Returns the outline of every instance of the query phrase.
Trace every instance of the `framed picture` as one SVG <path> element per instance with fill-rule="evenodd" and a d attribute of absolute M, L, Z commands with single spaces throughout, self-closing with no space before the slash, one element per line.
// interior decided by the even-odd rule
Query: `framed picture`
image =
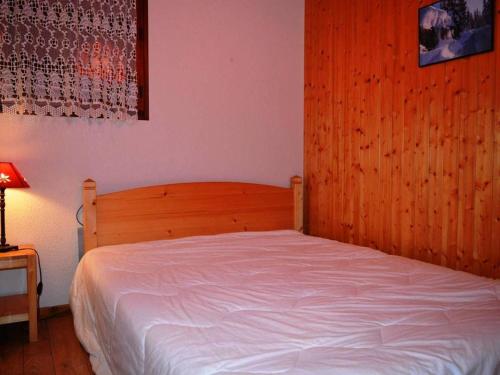
<path fill-rule="evenodd" d="M 495 13 L 494 0 L 442 0 L 419 9 L 419 66 L 422 67 L 459 58 L 493 50 L 494 20 Z"/>

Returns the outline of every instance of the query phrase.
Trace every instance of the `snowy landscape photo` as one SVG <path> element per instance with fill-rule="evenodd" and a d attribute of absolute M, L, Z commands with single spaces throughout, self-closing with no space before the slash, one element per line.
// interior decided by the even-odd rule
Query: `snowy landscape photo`
<path fill-rule="evenodd" d="M 443 0 L 419 9 L 419 38 L 420 50 L 419 59 L 420 67 L 493 50 L 494 0 Z"/>

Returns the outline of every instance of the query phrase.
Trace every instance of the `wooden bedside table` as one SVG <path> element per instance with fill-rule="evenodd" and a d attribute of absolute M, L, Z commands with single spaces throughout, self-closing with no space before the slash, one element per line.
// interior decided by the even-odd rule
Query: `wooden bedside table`
<path fill-rule="evenodd" d="M 36 255 L 34 251 L 26 248 L 35 248 L 30 245 L 22 245 L 18 251 L 12 251 L 4 253 L 0 253 L 0 271 L 6 270 L 26 268 L 27 280 L 27 294 L 15 295 L 0 297 L 0 325 L 29 320 L 29 336 L 30 342 L 37 341 L 38 337 L 37 320 L 37 282 Z"/>

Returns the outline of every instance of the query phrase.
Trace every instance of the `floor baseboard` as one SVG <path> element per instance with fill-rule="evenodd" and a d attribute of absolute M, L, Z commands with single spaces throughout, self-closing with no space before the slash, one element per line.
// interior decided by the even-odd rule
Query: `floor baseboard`
<path fill-rule="evenodd" d="M 63 305 L 59 305 L 47 307 L 43 307 L 39 309 L 39 319 L 47 319 L 56 316 L 60 314 L 66 313 L 71 310 L 69 304 L 65 304 Z"/>

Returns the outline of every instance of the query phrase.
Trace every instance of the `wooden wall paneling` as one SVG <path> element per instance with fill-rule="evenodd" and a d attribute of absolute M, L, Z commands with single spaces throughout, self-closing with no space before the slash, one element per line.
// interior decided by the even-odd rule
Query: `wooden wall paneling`
<path fill-rule="evenodd" d="M 463 108 L 460 112 L 459 117 L 459 134 L 458 155 L 459 159 L 458 170 L 458 197 L 457 201 L 458 207 L 457 238 L 457 251 L 456 260 L 458 269 L 467 270 L 466 254 L 472 255 L 472 242 L 473 232 L 467 229 L 471 228 L 470 215 L 474 208 L 472 198 L 472 183 L 474 172 L 474 145 L 470 140 L 471 134 L 473 134 L 473 124 L 470 114 L 466 114 L 468 110 L 476 106 L 477 97 L 471 97 L 468 91 L 474 76 L 468 75 L 463 78 L 464 84 L 461 90 L 460 98 Z M 469 68 L 470 62 L 465 62 L 465 69 Z"/>
<path fill-rule="evenodd" d="M 448 226 L 449 238 L 447 243 L 448 249 L 447 265 L 452 268 L 457 268 L 458 240 L 458 235 L 459 201 L 460 181 L 459 177 L 460 165 L 460 149 L 461 145 L 460 132 L 460 126 L 462 119 L 461 111 L 466 105 L 466 101 L 464 96 L 460 89 L 465 86 L 465 76 L 454 66 L 452 69 L 451 79 L 452 81 L 448 92 L 450 92 L 454 101 L 450 103 L 451 107 L 452 117 L 451 129 L 454 141 L 451 146 L 453 151 L 449 153 L 450 158 L 445 159 L 450 161 L 448 172 L 450 176 L 451 193 L 449 207 L 449 213 Z"/>
<path fill-rule="evenodd" d="M 356 43 L 359 47 L 358 61 L 362 61 L 364 65 L 369 66 L 371 69 L 359 69 L 359 74 L 357 90 L 358 98 L 358 117 L 357 121 L 354 125 L 358 134 L 359 146 L 359 151 L 357 147 L 355 152 L 359 152 L 359 165 L 356 179 L 359 192 L 358 210 L 359 214 L 358 231 L 358 238 L 357 243 L 367 246 L 367 223 L 369 215 L 368 201 L 369 193 L 371 186 L 367 184 L 368 180 L 366 175 L 369 173 L 369 136 L 370 120 L 367 112 L 370 99 L 369 94 L 370 88 L 370 74 L 373 68 L 373 55 L 375 48 L 368 49 L 368 38 L 364 37 L 365 30 L 370 30 L 369 19 L 373 17 L 367 14 L 367 7 L 361 6 L 358 9 L 360 22 L 356 23 L 357 27 L 355 37 Z"/>
<path fill-rule="evenodd" d="M 328 206 L 326 209 L 328 211 L 326 223 L 325 222 L 327 236 L 331 237 L 334 236 L 335 230 L 339 221 L 338 215 L 333 215 L 336 206 L 337 196 L 329 192 L 338 190 L 338 186 L 336 178 L 339 175 L 334 171 L 338 170 L 338 139 L 335 135 L 336 130 L 334 113 L 335 109 L 334 94 L 338 72 L 329 68 L 333 62 L 333 58 L 336 54 L 338 49 L 337 40 L 337 34 L 334 16 L 336 12 L 336 3 L 330 1 L 327 8 L 327 14 L 328 21 L 327 25 L 328 31 L 328 51 L 327 66 L 324 68 L 329 72 L 328 79 L 325 89 L 328 103 L 327 109 L 328 109 L 325 121 L 327 125 L 328 143 L 330 143 L 328 150 L 330 165 L 324 172 L 326 194 L 329 198 L 327 202 Z"/>
<path fill-rule="evenodd" d="M 367 187 L 365 197 L 364 196 L 366 209 L 365 222 L 366 227 L 364 243 L 368 246 L 374 248 L 379 248 L 378 242 L 377 221 L 380 219 L 376 217 L 379 195 L 379 170 L 378 161 L 379 151 L 380 111 L 380 89 L 379 91 L 381 54 L 380 38 L 377 37 L 367 57 L 370 62 L 371 70 L 366 76 L 366 105 L 365 109 L 366 119 L 366 132 L 365 151 L 367 159 L 367 163 L 363 175 L 365 182 L 361 185 Z M 372 14 L 366 13 L 368 31 L 380 25 L 380 14 L 381 2 L 376 0 Z"/>
<path fill-rule="evenodd" d="M 311 206 L 315 208 L 315 212 L 321 212 L 320 202 L 324 195 L 320 194 L 321 184 L 319 173 L 321 160 L 319 148 L 320 136 L 319 132 L 315 132 L 313 138 L 313 144 L 311 152 L 319 157 L 314 158 L 315 163 L 312 166 L 311 182 L 312 181 L 314 188 L 314 194 L 311 195 L 310 199 Z M 312 65 L 313 67 L 311 71 L 311 78 L 312 110 L 313 116 L 311 120 L 311 126 L 317 127 L 316 126 L 320 118 L 319 113 L 321 101 L 321 98 L 319 94 L 319 86 L 321 72 L 320 69 L 320 60 L 316 56 Z M 320 228 L 320 215 L 316 215 L 315 217 L 311 217 L 311 227 Z M 324 37 L 316 39 L 314 47 L 314 51 L 319 51 L 321 47 L 321 40 Z M 321 33 L 320 28 L 317 22 L 315 22 L 312 29 L 312 33 Z M 321 11 L 319 6 L 316 6 L 316 13 L 318 18 Z"/>
<path fill-rule="evenodd" d="M 350 133 L 346 128 L 348 123 L 349 115 L 345 108 L 348 104 L 347 90 L 344 89 L 350 80 L 350 72 L 345 62 L 347 59 L 347 54 L 349 49 L 347 40 L 350 28 L 349 20 L 349 16 L 347 11 L 342 12 L 338 3 L 334 12 L 334 23 L 339 26 L 337 51 L 334 57 L 342 67 L 339 75 L 342 80 L 336 83 L 334 93 L 336 102 L 335 113 L 339 137 L 339 169 L 337 172 L 340 177 L 339 184 L 338 198 L 339 210 L 335 212 L 340 219 L 339 228 L 340 232 L 337 238 L 342 241 L 348 241 L 348 226 L 344 214 L 349 211 L 346 207 L 346 197 L 348 186 L 349 178 L 346 174 L 340 172 L 345 170 L 346 165 L 349 161 L 348 155 L 346 155 L 346 137 Z"/>
<path fill-rule="evenodd" d="M 441 64 L 433 71 L 434 75 L 429 87 L 429 91 L 438 93 L 437 98 L 437 111 L 431 118 L 436 118 L 436 124 L 433 126 L 435 130 L 435 158 L 436 187 L 432 190 L 433 204 L 432 212 L 433 218 L 431 245 L 431 262 L 437 264 L 446 264 L 446 260 L 447 252 L 442 252 L 443 238 L 447 231 L 447 224 L 444 219 L 446 216 L 446 209 L 444 205 L 449 194 L 448 187 L 445 183 L 444 152 L 446 148 L 446 144 L 450 139 L 447 133 L 447 124 L 450 120 L 447 108 L 449 99 L 446 94 L 447 64 Z"/>
<path fill-rule="evenodd" d="M 352 52 L 351 61 L 357 61 L 359 64 L 351 64 L 352 70 L 352 78 L 353 82 L 351 98 L 351 106 L 352 114 L 350 126 L 350 130 L 352 133 L 351 154 L 351 176 L 352 194 L 349 198 L 352 206 L 350 221 L 352 224 L 350 228 L 350 237 L 354 243 L 360 243 L 360 230 L 361 214 L 360 210 L 361 198 L 360 185 L 361 163 L 360 157 L 361 135 L 362 130 L 360 126 L 361 117 L 360 112 L 362 96 L 360 91 L 361 83 L 361 64 L 366 64 L 366 60 L 361 60 L 361 52 L 363 47 L 358 37 L 363 31 L 362 18 L 357 22 L 352 22 L 352 32 L 350 35 L 350 45 L 355 47 L 351 48 Z M 363 6 L 359 2 L 355 2 L 354 17 L 362 13 Z"/>
<path fill-rule="evenodd" d="M 426 234 L 427 193 L 427 175 L 425 159 L 426 157 L 426 150 L 428 146 L 428 138 L 425 137 L 426 133 L 425 128 L 421 126 L 416 126 L 415 132 L 414 145 L 415 177 L 415 201 L 414 224 L 414 257 L 417 259 L 422 259 L 426 250 Z M 417 123 L 425 123 L 428 113 L 429 90 L 421 88 L 429 82 L 423 77 L 419 77 L 419 81 L 420 87 L 417 92 L 416 102 L 417 110 Z"/>
<path fill-rule="evenodd" d="M 429 128 L 422 125 L 429 123 L 432 97 L 431 92 L 431 75 L 419 75 L 416 102 L 417 100 L 417 124 L 415 127 L 414 154 L 415 162 L 415 200 L 414 255 L 415 259 L 426 260 L 429 253 L 429 237 L 428 218 L 429 196 L 429 182 L 428 157 L 430 145 Z"/>
<path fill-rule="evenodd" d="M 342 94 L 345 83 L 345 64 L 340 64 L 333 79 L 332 90 L 333 112 L 334 112 L 332 128 L 332 141 L 336 147 L 333 149 L 334 161 L 332 171 L 333 189 L 336 193 L 332 195 L 332 232 L 332 236 L 336 238 L 343 238 L 343 220 L 341 214 L 343 211 L 342 201 L 344 184 L 343 179 L 344 175 L 340 172 L 344 167 L 344 155 L 343 150 L 344 144 L 342 134 L 342 126 L 344 119 L 343 112 L 344 98 Z M 341 13 L 341 8 L 342 4 L 339 2 L 333 2 L 332 15 L 333 25 L 332 23 L 333 41 L 333 56 L 343 61 L 346 47 L 345 42 L 345 20 L 336 16 Z"/>
<path fill-rule="evenodd" d="M 323 235 L 330 236 L 334 222 L 337 218 L 333 214 L 333 203 L 335 196 L 329 192 L 334 191 L 335 186 L 333 180 L 333 170 L 336 166 L 337 161 L 335 155 L 335 150 L 337 145 L 337 141 L 333 134 L 333 87 L 335 70 L 329 69 L 333 63 L 333 54 L 335 49 L 333 35 L 333 1 L 326 0 L 324 3 L 325 21 L 322 26 L 327 36 L 321 50 L 321 69 L 322 75 L 319 83 L 322 91 L 323 102 L 321 115 L 322 141 L 320 144 L 323 154 L 323 159 L 319 165 L 323 166 L 326 164 L 322 161 L 328 161 L 332 163 L 326 168 L 321 167 L 319 171 L 322 183 L 322 194 L 324 197 L 325 204 L 321 205 L 324 212 L 321 219 L 322 231 Z"/>
<path fill-rule="evenodd" d="M 325 185 L 325 169 L 322 167 L 329 158 L 328 151 L 325 146 L 329 149 L 331 144 L 327 130 L 327 115 L 326 113 L 328 104 L 327 99 L 326 90 L 330 88 L 330 81 L 328 77 L 330 73 L 329 65 L 325 60 L 326 56 L 331 54 L 330 50 L 331 46 L 331 33 L 325 22 L 332 22 L 329 18 L 329 2 L 324 0 L 316 0 L 312 9 L 315 16 L 314 21 L 310 26 L 311 33 L 322 36 L 316 40 L 313 47 L 316 53 L 311 56 L 310 62 L 311 68 L 307 71 L 310 75 L 310 82 L 309 89 L 311 97 L 310 103 L 313 115 L 310 119 L 309 126 L 313 129 L 314 137 L 314 141 L 308 152 L 318 156 L 311 165 L 312 172 L 310 176 L 311 182 L 310 186 L 314 188 L 314 193 L 310 195 L 310 199 L 309 203 L 319 215 L 310 218 L 312 227 L 316 228 L 317 234 L 327 236 L 328 234 L 327 222 L 330 209 L 331 211 L 329 192 Z"/>
<path fill-rule="evenodd" d="M 436 131 L 437 138 L 436 159 L 437 187 L 433 192 L 435 195 L 435 225 L 433 229 L 433 244 L 432 263 L 446 265 L 446 257 L 447 253 L 443 248 L 443 236 L 447 236 L 447 223 L 444 219 L 446 210 L 442 203 L 446 201 L 449 194 L 448 190 L 451 185 L 445 184 L 444 159 L 448 159 L 450 155 L 445 155 L 446 148 L 445 146 L 446 142 L 450 141 L 450 136 L 447 132 L 446 122 L 447 121 L 446 105 L 447 107 L 446 95 L 447 91 L 445 82 L 446 76 L 446 64 L 440 64 L 435 71 L 437 74 L 435 81 L 432 82 L 430 89 L 439 93 L 437 102 L 439 110 L 436 116 L 437 120 Z"/>
<path fill-rule="evenodd" d="M 443 179 L 444 179 L 441 203 L 443 214 L 442 248 L 440 265 L 448 265 L 453 268 L 456 266 L 457 242 L 458 196 L 458 173 L 459 127 L 460 120 L 459 115 L 461 106 L 464 104 L 461 99 L 460 89 L 463 84 L 463 76 L 457 73 L 457 68 L 456 64 L 449 64 L 445 66 L 445 77 L 444 88 L 445 92 L 444 123 L 443 123 L 445 135 L 443 147 L 443 154 L 445 155 L 443 167 Z"/>
<path fill-rule="evenodd" d="M 480 81 L 480 70 L 476 63 L 470 66 L 471 72 L 475 78 L 471 89 L 469 93 L 470 97 L 474 96 L 474 100 L 475 105 L 472 110 L 468 115 L 469 119 L 467 126 L 470 127 L 469 139 L 472 154 L 468 155 L 472 160 L 471 171 L 469 178 L 466 182 L 469 190 L 468 203 L 470 202 L 470 210 L 467 216 L 468 220 L 467 235 L 469 246 L 465 249 L 467 262 L 465 265 L 470 272 L 477 272 L 479 269 L 478 261 L 479 263 L 478 235 L 477 224 L 480 221 L 478 217 L 480 208 L 478 205 L 478 187 L 477 183 L 478 175 L 478 166 L 479 149 L 478 147 L 482 124 L 479 114 L 481 110 L 480 95 L 479 91 L 481 86 Z"/>
<path fill-rule="evenodd" d="M 354 74 L 355 72 L 349 63 L 352 59 L 353 53 L 352 42 L 353 44 L 353 34 L 355 31 L 353 23 L 354 19 L 353 15 L 354 11 L 354 7 L 350 7 L 343 10 L 346 19 L 345 36 L 346 51 L 342 52 L 340 58 L 345 67 L 346 75 L 345 87 L 342 88 L 345 102 L 345 107 L 341 109 L 345 116 L 342 132 L 342 136 L 344 143 L 344 167 L 342 173 L 344 176 L 344 184 L 342 201 L 343 209 L 342 213 L 343 225 L 343 241 L 348 242 L 353 242 L 353 195 L 354 191 L 352 183 L 352 152 L 353 132 L 351 129 L 354 113 L 352 106 L 354 102 L 353 96 Z M 336 19 L 340 18 L 339 14 Z"/>
<path fill-rule="evenodd" d="M 429 225 L 428 232 L 430 236 L 429 245 L 430 249 L 427 260 L 436 264 L 440 264 L 441 260 L 441 249 L 442 239 L 441 234 L 443 229 L 442 224 L 442 210 L 441 203 L 443 199 L 443 146 L 444 138 L 443 131 L 445 127 L 444 120 L 444 91 L 442 83 L 445 76 L 445 64 L 437 64 L 433 69 L 428 72 L 431 78 L 429 89 L 431 93 L 430 120 L 430 166 L 429 171 L 431 184 L 429 185 L 430 191 L 428 218 Z"/>
<path fill-rule="evenodd" d="M 474 146 L 474 131 L 475 123 L 473 113 L 475 113 L 477 105 L 477 96 L 470 94 L 476 92 L 474 86 L 477 80 L 473 66 L 469 60 L 464 62 L 465 69 L 468 73 L 464 80 L 464 86 L 462 89 L 463 100 L 465 104 L 460 114 L 459 172 L 458 219 L 458 235 L 457 243 L 458 247 L 457 258 L 457 268 L 470 272 L 470 266 L 472 258 L 474 232 L 469 228 L 473 228 L 473 220 L 474 202 L 473 198 L 474 162 L 475 153 Z"/>
<path fill-rule="evenodd" d="M 361 244 L 367 246 L 376 247 L 376 236 L 373 235 L 372 221 L 371 216 L 374 212 L 374 200 L 378 184 L 369 181 L 377 181 L 377 176 L 375 172 L 375 166 L 376 160 L 373 154 L 378 146 L 375 139 L 379 124 L 374 119 L 376 111 L 377 99 L 375 93 L 376 89 L 377 61 L 380 61 L 379 53 L 378 38 L 373 40 L 373 46 L 366 46 L 363 57 L 370 69 L 364 71 L 362 89 L 363 105 L 361 113 L 362 119 L 360 125 L 362 129 L 362 142 L 361 149 L 362 159 L 361 182 L 360 180 L 362 203 L 361 211 L 362 213 L 362 222 L 361 229 L 363 230 Z M 365 7 L 364 9 L 364 30 L 372 30 L 376 21 L 378 10 L 380 5 L 379 1 L 375 0 L 371 15 Z"/>
<path fill-rule="evenodd" d="M 328 5 L 328 23 L 329 43 L 327 65 L 325 68 L 329 73 L 326 88 L 328 107 L 328 113 L 325 120 L 328 124 L 328 128 L 327 132 L 330 145 L 329 152 L 331 162 L 330 166 L 325 172 L 325 176 L 327 189 L 326 193 L 329 198 L 327 210 L 328 214 L 326 223 L 328 236 L 333 236 L 340 220 L 338 215 L 334 215 L 337 198 L 337 194 L 330 194 L 331 191 L 337 191 L 338 187 L 337 178 L 338 174 L 334 172 L 338 169 L 338 153 L 339 141 L 335 134 L 336 130 L 334 113 L 335 109 L 334 95 L 334 91 L 337 84 L 338 75 L 338 71 L 329 68 L 333 63 L 333 56 L 335 56 L 338 50 L 337 35 L 336 26 L 334 16 L 337 10 L 336 7 L 339 4 L 330 1 Z"/>
<path fill-rule="evenodd" d="M 362 46 L 361 53 L 361 58 L 370 69 L 360 69 L 360 87 L 359 91 L 360 95 L 359 123 L 357 125 L 360 135 L 360 163 L 359 178 L 360 204 L 359 210 L 360 216 L 359 230 L 360 234 L 359 243 L 365 246 L 369 245 L 369 239 L 370 197 L 372 193 L 374 184 L 370 183 L 371 173 L 370 156 L 371 140 L 371 136 L 376 124 L 372 122 L 372 115 L 371 111 L 374 105 L 373 96 L 371 95 L 374 66 L 374 60 L 376 57 L 376 45 L 368 46 L 369 40 L 363 36 L 363 31 L 372 29 L 370 21 L 374 18 L 376 10 L 375 4 L 372 10 L 373 14 L 369 14 L 367 7 L 361 7 L 363 21 L 360 25 L 360 29 L 358 33 L 359 42 Z"/>
<path fill-rule="evenodd" d="M 312 200 L 317 196 L 312 190 L 316 185 L 314 179 L 314 171 L 313 164 L 316 160 L 313 156 L 313 148 L 314 142 L 312 138 L 312 134 L 311 124 L 313 116 L 313 106 L 312 101 L 314 96 L 312 93 L 312 72 L 314 68 L 313 58 L 314 50 L 314 40 L 310 39 L 309 43 L 305 43 L 304 48 L 304 133 L 311 134 L 308 144 L 304 142 L 304 171 L 306 168 L 309 172 L 307 178 L 304 174 L 305 189 L 304 200 L 304 206 L 305 212 L 314 211 L 312 207 Z M 316 7 L 310 2 L 305 2 L 305 35 L 312 35 L 313 31 L 313 24 L 316 17 L 313 12 Z M 309 215 L 305 215 L 304 220 L 304 229 L 306 233 L 309 232 L 309 228 L 314 226 L 312 222 L 313 218 Z"/>
<path fill-rule="evenodd" d="M 332 156 L 332 151 L 333 143 L 331 138 L 332 106 L 331 90 L 332 80 L 331 76 L 333 72 L 330 68 L 332 52 L 332 39 L 333 33 L 331 27 L 333 23 L 331 16 L 332 1 L 322 0 L 321 5 L 321 11 L 323 14 L 318 25 L 320 31 L 325 36 L 320 41 L 320 52 L 318 60 L 319 66 L 319 74 L 317 84 L 319 96 L 318 108 L 319 112 L 318 147 L 317 152 L 320 154 L 319 167 L 317 171 L 319 183 L 318 188 L 318 193 L 322 198 L 319 206 L 320 212 L 319 218 L 320 232 L 323 236 L 328 236 L 332 218 L 331 212 L 332 208 L 331 181 L 330 177 Z M 324 168 L 325 162 L 329 164 L 327 168 Z"/>
<path fill-rule="evenodd" d="M 319 119 L 319 111 L 321 100 L 319 96 L 318 86 L 320 74 L 320 64 L 319 60 L 315 54 L 320 50 L 320 45 L 322 37 L 314 40 L 313 47 L 313 57 L 311 57 L 310 81 L 311 107 L 311 111 L 312 115 L 310 121 L 310 126 L 314 128 L 311 148 L 310 153 L 315 156 L 311 165 L 311 173 L 310 175 L 312 192 L 309 198 L 311 207 L 316 212 L 320 212 L 320 207 L 319 203 L 323 197 L 319 192 L 321 186 L 318 173 L 320 168 L 321 157 L 315 157 L 320 155 L 319 149 L 319 135 L 316 131 L 316 125 Z M 313 5 L 313 11 L 315 17 L 311 26 L 311 33 L 320 35 L 320 28 L 318 22 L 321 13 L 320 0 Z M 319 215 L 309 217 L 311 228 L 320 228 L 320 219 Z"/>
<path fill-rule="evenodd" d="M 500 229 L 499 183 L 500 165 L 498 151 L 500 124 L 499 64 L 498 52 L 500 48 L 499 1 L 496 10 L 495 52 L 474 56 L 423 68 L 418 67 L 417 22 L 418 7 L 431 4 L 432 0 L 401 2 L 394 0 L 369 2 L 356 0 L 345 3 L 316 0 L 306 0 L 305 143 L 305 173 L 309 204 L 306 217 L 310 233 L 382 249 L 386 251 L 488 276 L 500 276 L 499 255 Z"/>
<path fill-rule="evenodd" d="M 393 59 L 390 54 L 388 59 L 384 58 L 388 53 L 392 54 L 392 50 L 387 45 L 385 35 L 387 35 L 387 23 L 384 22 L 383 13 L 385 8 L 383 0 L 379 2 L 377 25 L 382 25 L 383 32 L 378 36 L 378 47 L 380 52 L 377 63 L 376 97 L 377 97 L 374 121 L 378 124 L 376 136 L 376 141 L 377 147 L 375 156 L 376 166 L 375 164 L 377 179 L 378 180 L 376 194 L 374 198 L 374 215 L 380 215 L 376 220 L 372 217 L 372 223 L 374 234 L 376 238 L 377 249 L 382 249 L 384 246 L 384 231 L 391 218 L 384 214 L 384 201 L 388 192 L 390 187 L 390 183 L 382 184 L 382 178 L 387 178 L 387 176 L 382 177 L 382 163 L 384 156 L 385 146 L 383 137 L 386 133 L 384 128 L 390 127 L 391 123 L 386 121 L 388 117 L 383 110 L 383 104 L 386 100 L 383 94 L 383 88 L 385 76 L 385 69 L 386 63 L 389 67 L 389 71 L 393 69 Z M 392 102 L 392 89 L 388 94 L 388 103 Z M 381 226 L 377 223 L 381 221 Z M 389 201 L 390 197 L 386 199 Z"/>
<path fill-rule="evenodd" d="M 368 55 L 365 57 L 372 67 L 365 72 L 365 87 L 366 105 L 364 110 L 365 116 L 365 127 L 366 131 L 364 144 L 365 152 L 365 164 L 363 167 L 363 175 L 364 179 L 362 185 L 365 192 L 364 199 L 364 220 L 366 228 L 363 244 L 376 249 L 379 248 L 379 236 L 378 229 L 380 226 L 379 222 L 381 218 L 377 217 L 379 202 L 379 180 L 380 162 L 379 158 L 380 150 L 380 132 L 381 120 L 380 122 L 381 104 L 381 75 L 383 48 L 381 42 L 381 37 L 382 33 L 379 33 L 372 46 L 367 46 Z M 384 27 L 386 26 L 381 24 L 382 17 L 381 10 L 382 5 L 380 0 L 376 0 L 374 6 L 374 10 L 371 16 L 367 13 L 365 16 L 367 21 L 366 26 L 369 30 L 380 25 Z M 373 181 L 377 183 L 369 183 Z"/>
<path fill-rule="evenodd" d="M 394 89 L 396 86 L 396 58 L 398 45 L 397 40 L 399 34 L 396 30 L 396 26 L 395 22 L 386 22 L 381 13 L 379 21 L 383 31 L 380 34 L 380 45 L 384 52 L 381 58 L 380 64 L 383 68 L 382 73 L 380 90 L 378 94 L 380 96 L 381 104 L 379 116 L 381 124 L 380 137 L 380 158 L 379 162 L 380 180 L 380 204 L 378 208 L 383 224 L 379 226 L 379 248 L 391 250 L 392 218 L 391 202 L 392 198 L 392 172 L 393 140 L 392 136 L 393 132 L 393 113 Z"/>
<path fill-rule="evenodd" d="M 495 94 L 495 121 L 493 130 L 494 134 L 494 144 L 493 146 L 496 151 L 494 155 L 493 180 L 493 201 L 492 230 L 493 255 L 492 260 L 493 266 L 492 275 L 497 278 L 500 278 L 500 250 L 498 249 L 500 242 L 500 156 L 500 93 L 497 91 L 500 86 L 500 54 L 497 52 L 495 60 L 495 87 L 497 88 Z M 495 47 L 496 52 L 500 50 L 500 1 L 497 1 L 496 24 Z"/>
<path fill-rule="evenodd" d="M 354 101 L 352 88 L 354 84 L 355 72 L 350 64 L 353 54 L 353 34 L 355 33 L 354 24 L 353 7 L 347 7 L 344 9 L 346 22 L 345 33 L 345 40 L 346 50 L 341 54 L 340 61 L 344 64 L 346 72 L 346 81 L 344 89 L 343 87 L 345 106 L 342 111 L 345 113 L 345 118 L 342 137 L 344 142 L 344 168 L 342 172 L 344 176 L 344 184 L 342 201 L 343 203 L 343 209 L 342 213 L 344 233 L 343 237 L 343 241 L 353 243 L 353 229 L 354 225 L 353 220 L 353 202 L 354 188 L 352 183 L 353 177 L 352 150 L 351 146 L 353 141 L 353 131 L 351 131 L 351 123 L 354 117 L 353 105 Z"/>
<path fill-rule="evenodd" d="M 477 255 L 474 264 L 474 273 L 481 274 L 491 274 L 492 270 L 492 265 L 490 257 L 493 249 L 491 240 L 492 234 L 492 222 L 491 224 L 493 193 L 493 152 L 492 152 L 494 144 L 493 124 L 494 118 L 493 114 L 495 98 L 494 76 L 495 60 L 486 55 L 480 55 L 477 61 L 479 85 L 478 97 L 478 102 L 479 106 L 477 114 L 478 118 L 478 125 L 476 131 L 476 155 L 475 205 L 476 209 L 474 220 L 474 230 L 477 234 L 474 248 Z M 500 248 L 500 243 L 496 245 Z"/>
<path fill-rule="evenodd" d="M 428 129 L 429 137 L 429 147 L 426 151 L 428 160 L 426 164 L 429 194 L 428 199 L 426 223 L 427 223 L 427 229 L 425 233 L 427 247 L 427 251 L 424 255 L 423 261 L 432 262 L 434 249 L 433 247 L 434 243 L 434 226 L 436 225 L 435 216 L 435 210 L 438 203 L 437 198 L 438 190 L 436 165 L 437 157 L 436 153 L 438 145 L 437 134 L 437 129 L 439 125 L 437 119 L 437 113 L 441 110 L 438 106 L 435 93 L 429 90 L 429 105 L 428 109 L 429 113 L 429 121 L 426 127 Z M 427 74 L 431 82 L 434 78 L 435 74 L 433 70 L 428 70 Z"/>
<path fill-rule="evenodd" d="M 401 183 L 401 160 L 403 129 L 401 125 L 404 119 L 402 115 L 402 111 L 404 100 L 403 82 L 402 78 L 405 72 L 405 68 L 404 61 L 399 57 L 404 55 L 405 45 L 404 33 L 396 31 L 395 55 L 395 76 L 393 82 L 393 94 L 392 118 L 393 122 L 392 131 L 392 154 L 390 158 L 392 162 L 391 183 L 391 200 L 390 204 L 391 208 L 391 239 L 390 248 L 385 248 L 385 250 L 392 254 L 400 254 L 401 248 L 401 232 L 400 228 L 401 218 Z M 403 14 L 403 6 L 400 1 L 395 1 L 390 5 L 394 6 L 394 10 L 396 14 Z M 396 30 L 402 30 L 403 24 L 402 17 L 395 17 L 394 23 Z"/>
<path fill-rule="evenodd" d="M 304 204 L 304 208 L 306 212 L 316 212 L 314 205 L 315 200 L 317 203 L 317 195 L 313 190 L 317 185 L 315 178 L 315 167 L 317 160 L 315 157 L 314 146 L 315 142 L 314 137 L 314 130 L 312 122 L 315 118 L 313 101 L 315 96 L 313 92 L 313 76 L 315 69 L 315 61 L 316 41 L 320 38 L 314 38 L 305 44 L 305 68 L 304 75 L 305 79 L 304 86 L 304 132 L 311 135 L 308 143 L 304 142 L 304 169 L 309 171 L 308 177 L 304 176 L 305 185 Z M 317 18 L 316 12 L 318 7 L 311 1 L 305 3 L 305 35 L 314 35 L 316 30 L 314 29 L 315 21 Z M 304 221 L 304 230 L 309 233 L 309 228 L 317 228 L 314 222 L 315 218 L 305 214 Z"/>
<path fill-rule="evenodd" d="M 363 244 L 373 248 L 378 248 L 378 237 L 376 229 L 376 218 L 378 194 L 379 183 L 378 182 L 378 155 L 379 151 L 378 136 L 380 126 L 380 122 L 375 117 L 379 117 L 380 99 L 379 85 L 380 79 L 380 69 L 381 53 L 379 39 L 378 37 L 373 40 L 373 46 L 367 46 L 368 51 L 366 58 L 370 68 L 365 74 L 365 105 L 363 111 L 365 117 L 363 122 L 365 131 L 364 138 L 364 154 L 365 162 L 362 175 L 363 179 L 361 183 L 362 189 L 365 192 L 364 197 L 363 212 L 365 228 Z M 380 27 L 380 10 L 381 4 L 379 0 L 375 0 L 371 15 L 368 10 L 365 10 L 365 29 L 372 30 L 376 27 Z"/>
<path fill-rule="evenodd" d="M 402 60 L 404 65 L 404 72 L 402 80 L 405 89 L 403 111 L 403 121 L 402 164 L 402 177 L 400 181 L 401 186 L 401 219 L 399 231 L 401 232 L 401 245 L 400 254 L 404 256 L 413 256 L 414 214 L 414 206 L 415 202 L 414 197 L 414 156 L 412 149 L 416 119 L 416 107 L 415 103 L 417 82 L 415 74 L 408 74 L 415 63 L 416 59 L 415 48 L 416 32 L 415 25 L 409 22 L 405 22 L 402 30 L 404 35 L 405 42 Z M 407 12 L 410 3 L 403 3 L 404 12 Z"/>

